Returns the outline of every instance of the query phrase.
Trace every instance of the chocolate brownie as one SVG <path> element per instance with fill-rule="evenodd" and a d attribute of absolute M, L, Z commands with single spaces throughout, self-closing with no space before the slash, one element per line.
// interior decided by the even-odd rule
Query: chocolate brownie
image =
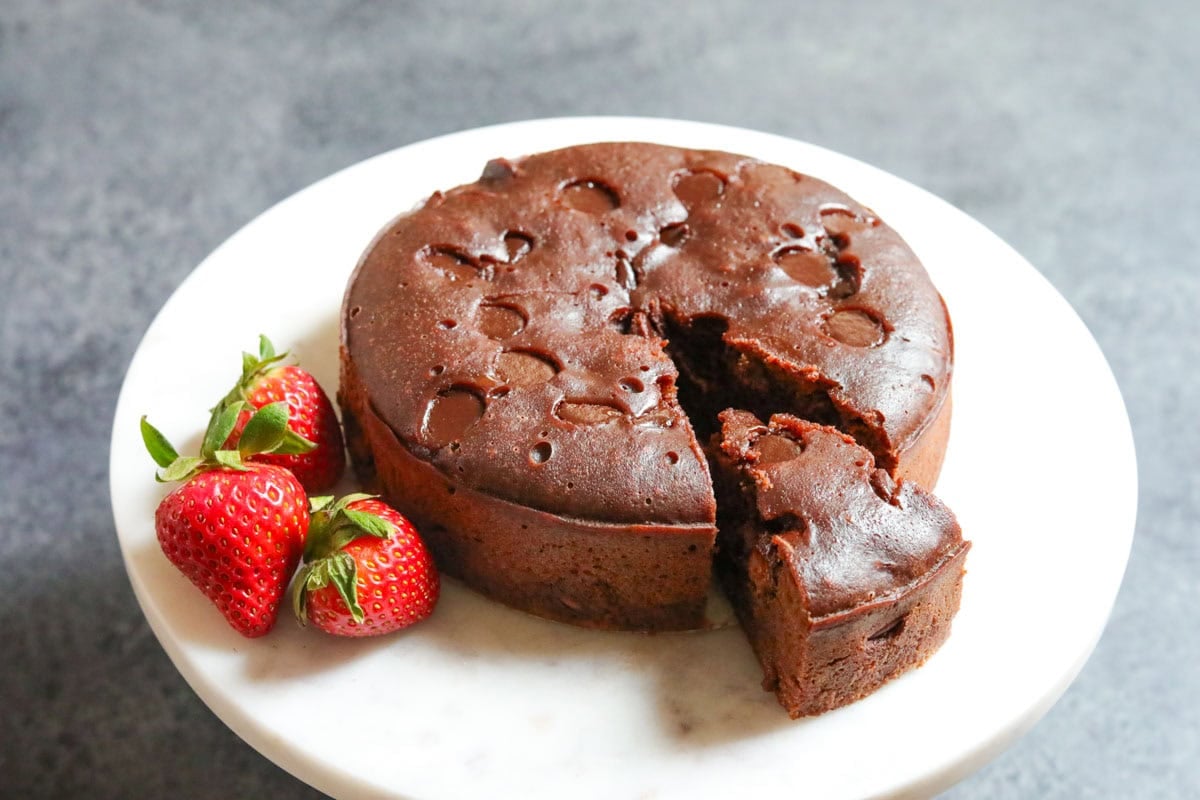
<path fill-rule="evenodd" d="M 782 411 L 838 428 L 864 445 L 887 473 L 932 487 L 940 468 L 949 427 L 952 344 L 950 322 L 940 297 L 915 255 L 874 213 L 820 180 L 743 156 L 638 143 L 606 143 L 489 163 L 478 182 L 440 193 L 386 227 L 364 254 L 344 296 L 341 401 L 353 458 L 387 498 L 420 525 L 442 569 L 497 600 L 542 616 L 596 627 L 661 630 L 702 626 L 718 513 L 701 439 L 717 429 L 717 412 L 732 406 L 763 416 Z"/>

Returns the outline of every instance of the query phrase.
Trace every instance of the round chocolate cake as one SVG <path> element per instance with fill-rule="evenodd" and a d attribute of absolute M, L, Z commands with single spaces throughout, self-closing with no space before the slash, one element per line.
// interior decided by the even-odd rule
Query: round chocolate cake
<path fill-rule="evenodd" d="M 488 163 L 478 182 L 435 195 L 381 232 L 361 260 L 344 297 L 340 399 L 353 458 L 363 476 L 420 526 L 441 569 L 501 602 L 545 617 L 604 628 L 663 630 L 700 627 L 712 575 L 717 512 L 705 446 L 723 409 L 741 409 L 764 419 L 781 412 L 849 434 L 889 476 L 933 488 L 948 438 L 952 342 L 949 316 L 922 266 L 900 237 L 869 210 L 822 181 L 743 156 L 636 143 L 607 143 Z"/>

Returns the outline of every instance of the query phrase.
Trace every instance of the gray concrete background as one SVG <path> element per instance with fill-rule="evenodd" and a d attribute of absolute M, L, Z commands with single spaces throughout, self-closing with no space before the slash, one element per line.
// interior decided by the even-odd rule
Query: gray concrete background
<path fill-rule="evenodd" d="M 203 256 L 265 207 L 333 171 L 387 149 L 456 129 L 532 117 L 605 113 L 678 117 L 741 125 L 812 141 L 867 161 L 933 191 L 987 224 L 1044 272 L 1093 329 L 1124 391 L 1140 455 L 1141 511 L 1128 574 L 1106 635 L 1076 684 L 1039 725 L 1006 754 L 947 794 L 952 798 L 1200 797 L 1200 634 L 1196 625 L 1200 472 L 1196 466 L 1200 199 L 1200 12 L 1194 2 L 1134 3 L 669 3 L 419 3 L 63 2 L 0 0 L 0 565 L 0 797 L 71 798 L 318 796 L 230 734 L 178 678 L 141 617 L 119 561 L 107 491 L 108 428 L 124 369 L 154 312 Z M 1048 408 L 1069 426 L 1071 409 Z M 1080 464 L 1103 481 L 1103 464 Z"/>

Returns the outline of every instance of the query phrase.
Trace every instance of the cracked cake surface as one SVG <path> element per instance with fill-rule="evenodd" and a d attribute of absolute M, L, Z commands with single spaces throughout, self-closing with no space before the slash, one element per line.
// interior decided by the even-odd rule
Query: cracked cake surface
<path fill-rule="evenodd" d="M 717 429 L 716 413 L 726 408 L 795 413 L 851 434 L 889 474 L 933 486 L 948 435 L 953 340 L 946 309 L 915 254 L 874 213 L 822 181 L 740 155 L 637 143 L 604 143 L 488 163 L 479 181 L 440 193 L 387 226 L 369 247 L 348 286 L 343 305 L 341 401 L 353 458 L 386 496 L 421 525 L 442 569 L 498 600 L 539 615 L 583 625 L 638 629 L 679 629 L 702 625 L 717 526 L 717 507 L 708 463 L 698 438 Z"/>

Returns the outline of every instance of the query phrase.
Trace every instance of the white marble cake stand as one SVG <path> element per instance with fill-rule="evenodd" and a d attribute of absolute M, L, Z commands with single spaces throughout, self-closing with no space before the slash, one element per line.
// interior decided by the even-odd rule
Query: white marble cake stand
<path fill-rule="evenodd" d="M 982 765 L 1032 725 L 1064 691 L 1091 652 L 1111 610 L 1130 548 L 1136 509 L 1135 461 L 1130 428 L 1116 384 L 1098 347 L 1071 308 L 1025 260 L 974 220 L 923 190 L 852 159 L 801 142 L 728 127 L 652 119 L 577 118 L 526 122 L 468 131 L 407 146 L 339 172 L 269 209 L 213 252 L 176 291 L 153 322 L 130 365 L 116 411 L 111 454 L 111 490 L 117 529 L 130 580 L 152 629 L 183 676 L 220 718 L 263 755 L 324 792 L 344 798 L 739 796 L 750 786 L 821 798 L 928 796 Z M 138 417 L 147 412 L 174 441 L 196 444 L 205 409 L 233 381 L 238 356 L 263 331 L 294 351 L 328 388 L 336 385 L 337 312 L 346 278 L 367 242 L 384 223 L 434 190 L 473 180 L 487 159 L 600 140 L 644 140 L 746 153 L 824 178 L 873 208 L 911 243 L 945 296 L 955 322 L 957 358 L 953 433 L 939 493 L 957 513 L 973 545 L 961 608 L 950 642 L 924 666 L 857 704 L 814 719 L 792 722 L 759 686 L 759 670 L 740 630 L 652 636 L 584 631 L 532 618 L 487 601 L 449 581 L 434 619 L 399 635 L 372 642 L 337 641 L 283 621 L 268 638 L 240 639 L 158 551 L 151 515 L 162 494 L 138 435 Z M 229 286 L 247 294 L 282 286 L 281 302 L 249 316 L 228 308 Z"/>

